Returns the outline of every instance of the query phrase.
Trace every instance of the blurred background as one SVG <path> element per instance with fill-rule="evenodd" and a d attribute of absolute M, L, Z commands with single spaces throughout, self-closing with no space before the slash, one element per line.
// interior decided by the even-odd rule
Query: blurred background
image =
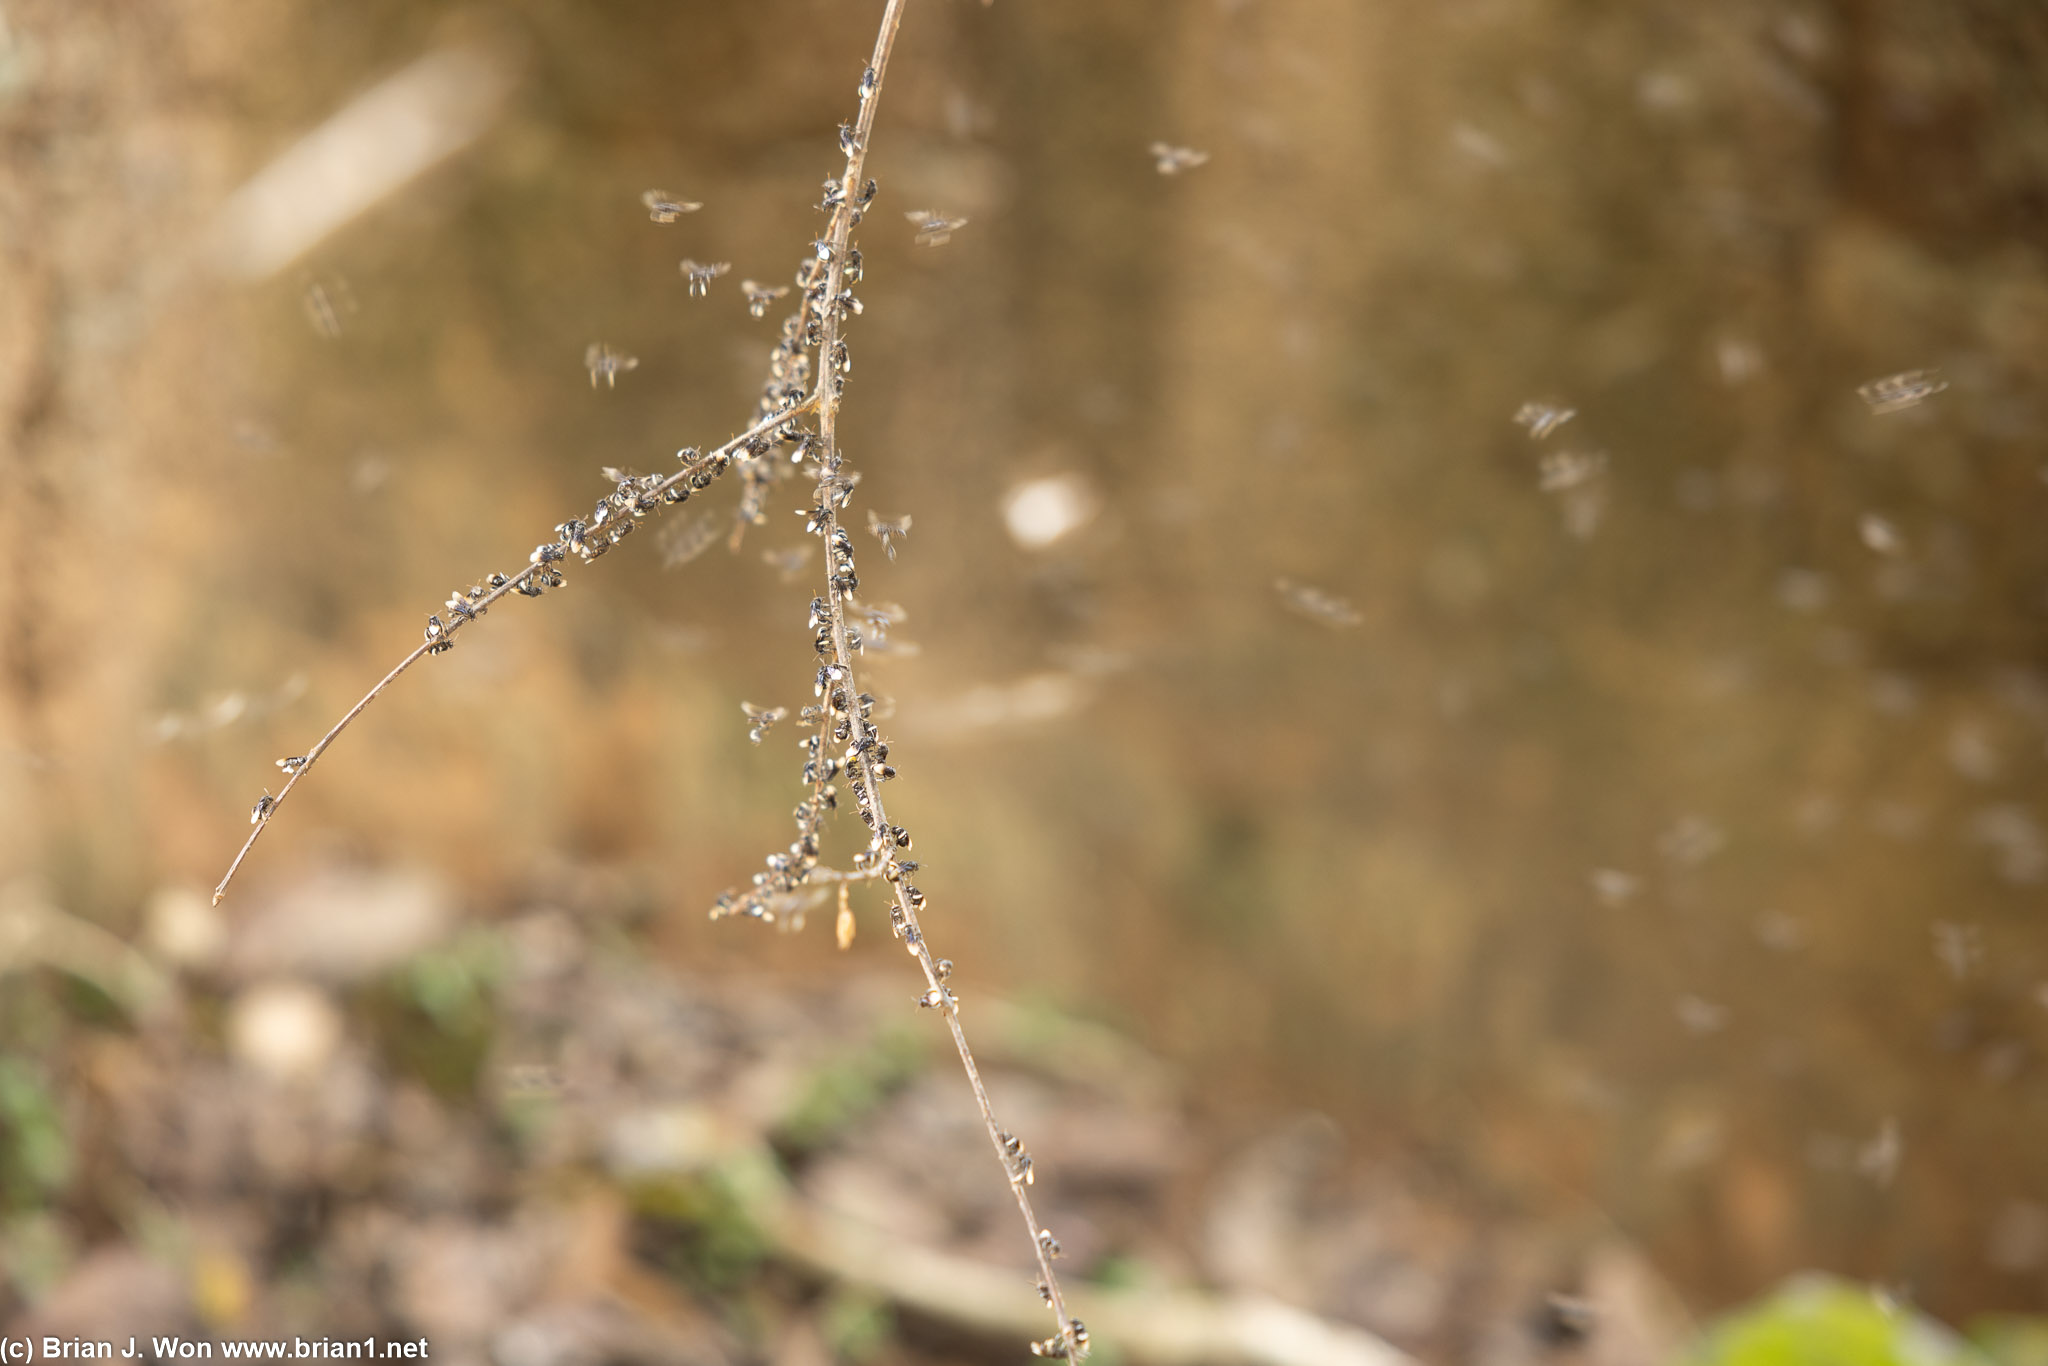
<path fill-rule="evenodd" d="M 1880 1288 L 1884 1323 L 1917 1311 L 2048 1359 L 2023 1315 L 2048 1306 L 2048 16 L 2031 0 L 1444 0 L 1425 6 L 1322 0 L 916 0 L 882 94 L 844 430 L 864 509 L 914 520 L 893 561 L 861 534 L 863 595 L 905 610 L 867 674 L 892 711 L 892 815 L 915 830 L 931 930 L 1033 1150 L 1072 1275 L 1106 1303 L 1195 1294 L 1214 1312 L 1278 1302 L 1434 1361 L 1653 1360 L 1805 1269 Z M 431 1334 L 443 1360 L 1015 1361 L 1039 1313 L 1000 1177 L 872 894 L 843 953 L 826 903 L 794 934 L 704 916 L 789 838 L 800 763 L 786 726 L 753 746 L 741 708 L 809 702 L 807 604 L 823 574 L 787 483 L 732 552 L 729 488 L 678 509 L 538 603 L 514 599 L 378 702 L 300 787 L 218 911 L 206 904 L 266 786 L 412 645 L 448 591 L 505 570 L 609 487 L 602 467 L 658 472 L 747 424 L 783 305 L 750 318 L 739 281 L 786 282 L 806 252 L 881 7 L 868 1 L 0 1 L 0 1239 L 10 1320 L 71 1333 Z M 837 1256 L 824 1219 L 1000 1274 L 990 1308 L 906 1254 Z M 945 243 L 919 245 L 909 210 L 967 219 Z M 703 209 L 658 225 L 639 201 L 654 186 Z M 1102 1328 L 1112 1358 L 1190 1358 Z M 681 259 L 732 266 L 693 299 Z M 589 347 L 638 362 L 601 382 Z"/>

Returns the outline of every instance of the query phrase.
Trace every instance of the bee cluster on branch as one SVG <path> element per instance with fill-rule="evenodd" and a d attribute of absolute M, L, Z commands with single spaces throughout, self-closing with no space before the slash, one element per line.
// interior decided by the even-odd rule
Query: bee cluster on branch
<path fill-rule="evenodd" d="M 869 648 L 885 648 L 887 627 L 903 619 L 901 608 L 861 604 L 853 540 L 841 519 L 859 482 L 838 439 L 838 412 L 852 366 L 844 328 L 863 308 L 852 288 L 862 280 L 862 259 L 851 237 L 879 190 L 863 171 L 882 83 L 906 0 L 886 0 L 873 57 L 859 78 L 857 117 L 837 130 L 845 171 L 823 183 L 824 232 L 810 244 L 794 280 L 798 308 L 782 322 L 751 428 L 707 453 L 688 446 L 677 453 L 682 467 L 668 476 L 619 474 L 588 516 L 566 520 L 532 551 L 525 568 L 455 591 L 426 624 L 423 641 L 307 752 L 279 762 L 287 780 L 275 797 L 266 791 L 251 815 L 254 828 L 214 893 L 217 901 L 290 792 L 354 718 L 412 663 L 453 649 L 459 634 L 508 593 L 536 598 L 566 582 L 561 569 L 572 556 L 585 565 L 605 554 L 645 520 L 691 498 L 736 469 L 740 486 L 730 541 L 736 550 L 747 527 L 763 523 L 773 486 L 795 471 L 813 483 L 804 529 L 824 545 L 825 591 L 810 601 L 806 623 L 817 660 L 812 703 L 799 711 L 802 786 L 808 790 L 793 812 L 798 834 L 786 850 L 770 854 L 748 887 L 720 895 L 710 914 L 774 922 L 814 884 L 839 884 L 839 944 L 853 938 L 847 884 L 875 880 L 886 890 L 892 932 L 914 958 L 925 981 L 917 1006 L 943 1016 L 1037 1257 L 1039 1294 L 1055 1316 L 1057 1331 L 1031 1346 L 1037 1355 L 1078 1360 L 1089 1350 L 1087 1329 L 1069 1314 L 1052 1265 L 1061 1245 L 1034 1215 L 1029 1192 L 1037 1174 L 1022 1141 L 998 1123 L 961 1022 L 951 960 L 934 956 L 920 922 L 927 896 L 913 883 L 912 834 L 887 816 L 881 788 L 896 776 L 889 743 L 878 727 L 877 699 L 858 684 L 856 659 Z M 838 807 L 842 783 L 869 836 L 847 870 L 828 869 L 820 862 L 823 823 Z M 598 344 L 585 356 L 592 380 L 610 384 L 638 363 Z M 651 189 L 641 199 L 654 223 L 672 224 L 702 205 Z M 923 245 L 936 245 L 965 222 L 922 210 L 911 215 Z M 730 266 L 683 260 L 688 295 L 702 298 Z M 911 519 L 884 520 L 869 512 L 869 528 L 892 561 Z M 741 287 L 754 317 L 791 290 L 746 280 Z M 744 705 L 750 738 L 758 744 L 787 711 Z"/>

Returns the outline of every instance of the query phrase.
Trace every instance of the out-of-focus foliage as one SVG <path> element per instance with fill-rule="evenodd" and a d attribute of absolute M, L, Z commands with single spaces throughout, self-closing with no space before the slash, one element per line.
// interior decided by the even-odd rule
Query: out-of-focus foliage
<path fill-rule="evenodd" d="M 1689 1366 L 2018 1366 L 1998 1361 L 1943 1325 L 1908 1306 L 1893 1303 L 1872 1289 L 1817 1275 L 1797 1279 L 1760 1304 L 1736 1313 L 1710 1330 L 1701 1344 L 1686 1359 Z"/>
<path fill-rule="evenodd" d="M 0 1195 L 8 1209 L 35 1208 L 63 1187 L 72 1170 L 71 1145 L 63 1125 L 57 1101 L 40 1069 L 28 1059 L 0 1056 Z"/>

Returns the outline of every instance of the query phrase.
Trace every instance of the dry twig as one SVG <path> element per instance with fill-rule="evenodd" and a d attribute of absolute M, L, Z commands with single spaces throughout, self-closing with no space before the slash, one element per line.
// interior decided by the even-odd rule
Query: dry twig
<path fill-rule="evenodd" d="M 1022 1142 L 999 1125 L 961 1023 L 958 997 L 947 984 L 953 965 L 933 954 L 918 919 L 926 899 L 913 883 L 910 832 L 888 820 L 879 788 L 893 776 L 888 743 L 873 723 L 874 699 L 859 690 L 854 658 L 861 650 L 852 539 L 839 520 L 858 480 L 839 445 L 839 411 L 851 363 L 844 326 L 862 308 L 852 289 L 862 275 L 853 233 L 877 191 L 865 172 L 868 147 L 905 0 L 886 0 L 871 60 L 859 80 L 857 117 L 839 130 L 844 176 L 824 182 L 827 224 L 798 274 L 799 308 L 783 325 L 753 427 L 704 456 L 690 447 L 679 453 L 685 468 L 667 477 L 623 477 L 589 517 L 560 524 L 554 540 L 537 546 L 526 569 L 450 595 L 442 616 L 429 616 L 424 640 L 306 753 L 281 762 L 288 776 L 280 792 L 257 802 L 253 830 L 213 895 L 216 903 L 283 802 L 344 729 L 397 678 L 420 659 L 453 648 L 458 632 L 510 591 L 533 597 L 563 582 L 558 568 L 572 553 L 586 562 L 605 552 L 645 517 L 693 495 L 736 466 L 743 486 L 734 535 L 761 520 L 773 477 L 770 453 L 793 442 L 817 478 L 806 529 L 826 545 L 826 591 L 810 604 L 810 626 L 821 662 L 815 680 L 816 705 L 804 709 L 807 798 L 798 808 L 798 837 L 787 854 L 773 854 L 745 894 L 721 896 L 713 918 L 737 914 L 772 922 L 793 895 L 811 883 L 882 879 L 890 887 L 892 926 L 924 974 L 923 1006 L 941 1013 L 1035 1249 L 1041 1297 L 1054 1315 L 1056 1332 L 1032 1346 L 1039 1355 L 1077 1359 L 1087 1354 L 1087 1329 L 1070 1312 L 1052 1264 L 1061 1248 L 1032 1207 L 1033 1163 Z M 825 815 L 838 804 L 834 778 L 844 775 L 870 839 L 847 872 L 820 867 L 819 835 Z M 691 294 L 702 295 L 727 266 L 683 262 Z M 687 209 L 651 191 L 647 203 L 657 222 Z M 778 296 L 749 282 L 750 310 Z M 757 738 L 767 729 L 752 713 Z"/>

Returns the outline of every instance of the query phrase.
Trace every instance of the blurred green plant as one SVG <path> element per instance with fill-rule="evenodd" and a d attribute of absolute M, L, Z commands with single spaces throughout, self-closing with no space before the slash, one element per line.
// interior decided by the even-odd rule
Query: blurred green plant
<path fill-rule="evenodd" d="M 2025 1315 L 2001 1315 L 1982 1316 L 1971 1323 L 1969 1335 L 1972 1341 L 2001 1366 L 2048 1366 L 2048 1317 Z"/>
<path fill-rule="evenodd" d="M 776 1145 L 786 1153 L 805 1153 L 821 1146 L 837 1134 L 875 1109 L 888 1095 L 914 1077 L 924 1065 L 930 1052 L 926 1038 L 906 1028 L 893 1026 L 882 1031 L 863 1048 L 818 1068 L 806 1083 L 802 1095 L 775 1131 Z"/>
<path fill-rule="evenodd" d="M 669 1176 L 639 1182 L 629 1189 L 629 1198 L 643 1235 L 639 1240 L 672 1275 L 697 1288 L 715 1293 L 733 1290 L 755 1274 L 771 1253 L 769 1241 L 747 1214 L 743 1193 L 734 1186 L 744 1176 L 718 1168 L 699 1173 Z"/>
<path fill-rule="evenodd" d="M 894 1313 L 887 1302 L 873 1296 L 853 1291 L 839 1291 L 826 1301 L 819 1318 L 820 1331 L 835 1360 L 854 1363 L 859 1366 L 876 1359 L 892 1339 L 895 1327 Z"/>
<path fill-rule="evenodd" d="M 478 928 L 412 959 L 372 992 L 367 1009 L 383 1054 L 394 1069 L 415 1078 L 443 1097 L 462 1097 L 474 1093 L 490 1049 L 496 1024 L 495 992 L 504 970 L 504 947 L 495 934 Z"/>
<path fill-rule="evenodd" d="M 75 1263 L 77 1252 L 74 1236 L 60 1217 L 41 1211 L 12 1217 L 0 1226 L 0 1269 L 16 1291 L 32 1303 L 54 1288 Z"/>
<path fill-rule="evenodd" d="M 40 1071 L 21 1058 L 0 1058 L 0 1198 L 10 1210 L 38 1207 L 64 1186 L 72 1170 L 72 1150 L 57 1104 Z"/>
<path fill-rule="evenodd" d="M 1872 1289 L 1818 1274 L 1794 1278 L 1760 1304 L 1738 1312 L 1711 1329 L 1685 1360 L 1686 1366 L 1999 1366 L 1995 1359 L 1943 1324 Z"/>

